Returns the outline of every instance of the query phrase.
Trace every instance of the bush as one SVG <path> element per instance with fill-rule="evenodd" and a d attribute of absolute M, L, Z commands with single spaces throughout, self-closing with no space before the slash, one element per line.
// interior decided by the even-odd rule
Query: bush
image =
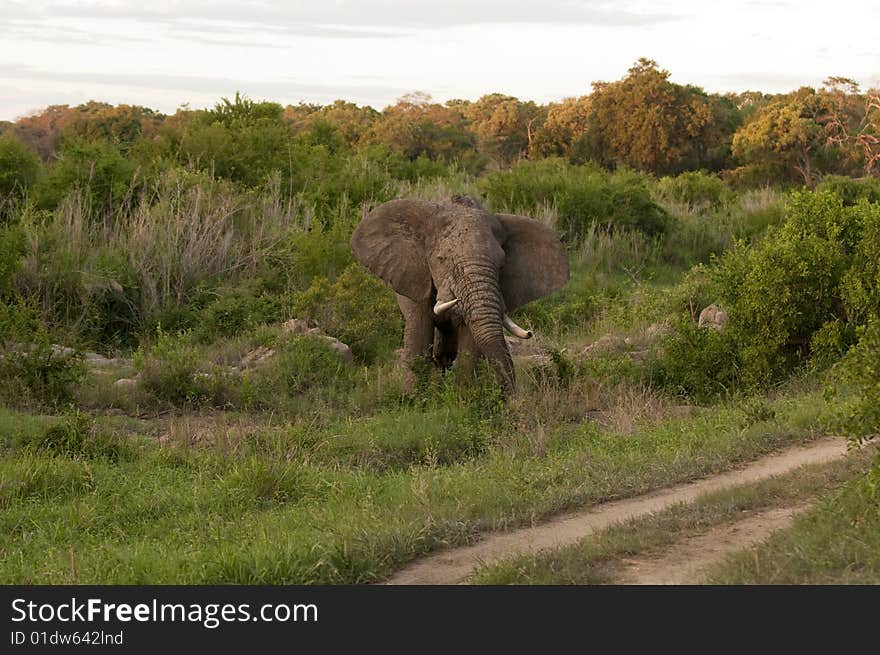
<path fill-rule="evenodd" d="M 507 171 L 492 173 L 479 180 L 478 186 L 495 211 L 535 213 L 542 207 L 555 206 L 557 210 L 557 229 L 564 238 L 579 243 L 593 223 L 605 227 L 635 229 L 650 235 L 665 232 L 668 218 L 664 210 L 651 199 L 646 179 L 642 174 L 622 169 L 611 174 L 595 165 L 574 166 L 561 159 L 520 162 Z"/>
<path fill-rule="evenodd" d="M 811 337 L 824 323 L 837 317 L 841 310 L 838 285 L 847 262 L 841 243 L 818 234 L 798 233 L 796 225 L 805 213 L 827 216 L 833 220 L 827 212 L 834 212 L 833 202 L 828 204 L 828 197 L 817 196 L 794 202 L 790 208 L 789 219 L 783 229 L 752 249 L 740 244 L 722 257 L 712 273 L 724 307 L 732 319 L 727 329 L 733 332 L 739 349 L 738 363 L 742 383 L 749 387 L 761 388 L 779 379 L 808 355 Z"/>
<path fill-rule="evenodd" d="M 40 162 L 38 156 L 14 136 L 10 133 L 0 136 L 0 219 L 2 219 L 7 209 L 7 200 L 23 197 L 36 181 L 40 170 Z"/>
<path fill-rule="evenodd" d="M 353 368 L 330 349 L 328 342 L 321 337 L 307 335 L 283 341 L 276 346 L 275 354 L 270 361 L 262 365 L 246 376 L 250 397 L 249 402 L 261 405 L 271 401 L 275 397 L 294 396 L 318 389 L 341 390 L 351 386 Z"/>
<path fill-rule="evenodd" d="M 559 330 L 563 331 L 570 328 L 585 325 L 596 313 L 602 302 L 599 289 L 596 284 L 595 275 L 581 275 L 576 277 L 561 290 L 551 295 L 530 303 L 514 312 L 515 319 L 525 327 L 538 330 L 543 333 Z"/>
<path fill-rule="evenodd" d="M 263 275 L 275 283 L 275 287 L 282 291 L 292 287 L 299 290 L 307 288 L 317 278 L 323 277 L 333 281 L 354 261 L 349 243 L 353 226 L 341 217 L 326 227 L 320 224 L 311 226 L 307 229 L 292 229 L 270 255 L 270 260 Z"/>
<path fill-rule="evenodd" d="M 316 278 L 308 289 L 295 295 L 293 299 L 293 314 L 314 321 L 328 334 L 336 337 L 348 345 L 359 359 L 368 363 L 397 347 L 402 341 L 402 317 L 392 291 L 380 280 L 355 263 L 346 268 L 334 283 L 324 277 Z"/>
<path fill-rule="evenodd" d="M 677 203 L 683 204 L 694 210 L 700 210 L 723 204 L 730 198 L 731 193 L 719 176 L 701 171 L 689 171 L 674 177 L 662 177 L 657 184 L 657 189 L 661 196 Z"/>
<path fill-rule="evenodd" d="M 0 298 L 9 297 L 13 294 L 12 284 L 15 273 L 19 266 L 19 261 L 26 251 L 25 246 L 25 234 L 19 226 L 0 226 Z"/>
<path fill-rule="evenodd" d="M 32 343 L 19 343 L 8 345 L 0 355 L 0 395 L 11 405 L 25 406 L 33 404 L 55 408 L 72 402 L 75 388 L 82 380 L 86 372 L 83 355 L 79 352 L 65 353 L 53 347 L 44 331 L 40 331 L 32 335 Z"/>
<path fill-rule="evenodd" d="M 94 421 L 89 415 L 78 410 L 72 410 L 61 421 L 34 435 L 23 444 L 26 447 L 58 456 L 74 458 L 104 458 L 114 461 L 131 456 L 134 451 L 132 446 L 122 438 L 111 435 L 99 430 Z"/>
<path fill-rule="evenodd" d="M 74 389 L 81 381 L 86 371 L 82 353 L 74 351 L 66 351 L 53 346 L 48 331 L 41 321 L 37 307 L 20 299 L 5 300 L 0 297 L 0 396 L 11 405 L 26 406 L 33 403 L 39 406 L 57 407 L 69 403 L 73 398 Z"/>
<path fill-rule="evenodd" d="M 687 391 L 701 395 L 736 386 L 748 390 L 759 390 L 782 379 L 810 359 L 816 367 L 825 367 L 852 344 L 857 328 L 880 307 L 880 205 L 862 201 L 847 208 L 840 197 L 830 192 L 793 192 L 787 202 L 785 223 L 753 247 L 741 242 L 717 260 L 715 265 L 707 269 L 701 296 L 720 303 L 731 319 L 720 336 L 693 329 L 681 329 L 665 347 L 664 380 Z M 701 367 L 700 379 L 694 380 L 688 368 Z"/>
<path fill-rule="evenodd" d="M 847 176 L 827 175 L 816 187 L 816 191 L 830 191 L 842 199 L 845 206 L 855 205 L 860 200 L 876 203 L 880 203 L 880 178 L 869 178 L 855 179 Z"/>
<path fill-rule="evenodd" d="M 193 333 L 198 340 L 207 343 L 211 342 L 219 338 L 236 336 L 263 324 L 281 321 L 281 302 L 274 296 L 258 292 L 249 285 L 244 287 L 221 288 L 216 291 L 214 300 L 198 312 Z"/>
<path fill-rule="evenodd" d="M 137 184 L 141 182 L 136 175 L 136 166 L 123 156 L 118 147 L 103 141 L 90 141 L 79 139 L 68 139 L 61 145 L 57 162 L 50 166 L 46 174 L 35 187 L 35 196 L 38 207 L 53 209 L 71 193 L 77 191 L 83 192 L 90 208 L 98 213 L 118 209 L 124 200 L 129 200 Z"/>
<path fill-rule="evenodd" d="M 740 383 L 737 343 L 728 332 L 720 332 L 710 329 L 700 329 L 690 318 L 683 318 L 660 343 L 660 355 L 653 374 L 655 383 L 673 392 L 700 402 L 735 392 Z"/>
<path fill-rule="evenodd" d="M 851 387 L 854 393 L 836 402 L 837 426 L 856 443 L 880 432 L 880 317 L 874 315 L 865 325 L 859 328 L 859 336 L 857 345 L 853 347 L 844 359 L 828 387 L 829 395 L 834 396 L 838 386 L 842 383 Z"/>
<path fill-rule="evenodd" d="M 142 346 L 135 354 L 134 362 L 140 372 L 142 387 L 156 397 L 177 406 L 207 404 L 216 406 L 237 405 L 240 401 L 240 393 L 237 385 L 231 374 L 216 366 L 209 365 L 192 345 L 190 333 L 169 334 L 162 331 L 160 326 L 155 344 L 148 347 Z"/>

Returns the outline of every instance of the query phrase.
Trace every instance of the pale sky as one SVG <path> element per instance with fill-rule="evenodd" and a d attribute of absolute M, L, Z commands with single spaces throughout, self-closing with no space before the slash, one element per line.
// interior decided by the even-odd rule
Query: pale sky
<path fill-rule="evenodd" d="M 803 85 L 817 86 L 830 74 L 855 78 L 863 87 L 880 86 L 880 0 L 773 0 L 748 2 L 672 0 L 313 0 L 237 2 L 221 0 L 0 0 L 0 120 L 10 120 L 54 103 L 77 104 L 89 100 L 146 105 L 169 113 L 186 102 L 193 108 L 213 105 L 219 98 L 240 91 L 254 99 L 296 104 L 302 101 L 324 103 L 341 98 L 381 109 L 405 93 L 422 90 L 440 101 L 500 92 L 543 103 L 589 92 L 591 81 L 619 79 L 640 56 L 651 58 L 670 71 L 675 82 L 696 84 L 711 92 L 754 90 L 783 93 Z"/>

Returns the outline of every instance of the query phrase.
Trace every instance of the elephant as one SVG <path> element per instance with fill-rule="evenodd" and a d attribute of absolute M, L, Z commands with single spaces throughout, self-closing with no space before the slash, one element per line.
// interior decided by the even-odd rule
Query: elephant
<path fill-rule="evenodd" d="M 410 368 L 418 358 L 447 369 L 456 360 L 456 369 L 472 371 L 477 357 L 488 359 L 505 394 L 514 392 L 516 384 L 514 365 L 504 334 L 505 328 L 518 338 L 531 338 L 533 333 L 518 326 L 508 317 L 508 312 L 560 289 L 569 279 L 568 257 L 555 231 L 527 216 L 488 212 L 470 196 L 458 196 L 449 201 L 436 202 L 414 199 L 392 199 L 371 210 L 354 230 L 350 243 L 355 259 L 392 288 L 405 321 L 403 359 Z"/>

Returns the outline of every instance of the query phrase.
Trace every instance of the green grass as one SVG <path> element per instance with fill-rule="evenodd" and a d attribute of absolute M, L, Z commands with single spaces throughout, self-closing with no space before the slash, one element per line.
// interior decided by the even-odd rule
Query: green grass
<path fill-rule="evenodd" d="M 816 437 L 822 401 L 815 395 L 775 402 L 775 418 L 753 422 L 742 408 L 732 406 L 689 418 L 652 422 L 628 437 L 600 431 L 593 423 L 550 428 L 540 449 L 533 448 L 528 430 L 518 432 L 515 424 L 488 418 L 479 423 L 479 412 L 447 414 L 413 409 L 352 425 L 349 421 L 308 431 L 301 426 L 254 427 L 232 442 L 192 442 L 185 438 L 157 440 L 133 433 L 127 448 L 116 455 L 91 445 L 88 439 L 104 441 L 130 425 L 99 420 L 78 449 L 61 450 L 44 447 L 45 424 L 22 415 L 0 411 L 6 446 L 0 456 L 0 583 L 357 583 L 379 580 L 417 555 L 446 544 L 462 544 L 480 530 L 506 528 L 573 507 L 634 494 L 715 472 L 786 445 Z M 448 462 L 431 453 L 445 419 L 468 435 L 479 434 L 479 448 L 448 452 Z M 69 567 L 70 548 L 74 548 L 77 576 L 73 580 Z M 32 437 L 13 437 L 23 430 Z"/>
<path fill-rule="evenodd" d="M 476 573 L 471 581 L 477 584 L 606 584 L 615 582 L 616 575 L 628 558 L 658 554 L 673 543 L 701 534 L 718 525 L 742 520 L 767 509 L 802 503 L 809 498 L 840 486 L 864 472 L 867 458 L 863 455 L 825 464 L 807 466 L 788 474 L 752 484 L 744 485 L 706 494 L 691 503 L 676 505 L 646 517 L 635 518 L 602 531 L 571 546 L 539 554 L 508 559 L 485 567 Z M 768 580 L 742 580 L 729 576 L 721 582 L 764 582 Z M 736 560 L 744 564 L 752 561 L 751 555 L 745 554 Z"/>
<path fill-rule="evenodd" d="M 846 484 L 843 488 L 828 496 L 818 506 L 797 519 L 791 528 L 778 533 L 752 550 L 733 556 L 709 572 L 708 581 L 722 584 L 880 584 L 880 475 L 880 461 L 876 461 L 871 470 Z"/>

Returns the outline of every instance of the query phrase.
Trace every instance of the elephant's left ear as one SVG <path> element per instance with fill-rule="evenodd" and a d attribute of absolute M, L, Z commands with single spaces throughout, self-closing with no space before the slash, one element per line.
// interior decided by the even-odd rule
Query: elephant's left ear
<path fill-rule="evenodd" d="M 504 214 L 495 214 L 506 230 L 508 239 L 502 244 L 506 254 L 505 261 L 500 273 L 500 282 L 507 310 L 511 311 L 520 306 L 553 293 L 562 287 L 569 280 L 569 267 L 567 254 L 556 232 L 536 220 L 523 216 Z"/>

